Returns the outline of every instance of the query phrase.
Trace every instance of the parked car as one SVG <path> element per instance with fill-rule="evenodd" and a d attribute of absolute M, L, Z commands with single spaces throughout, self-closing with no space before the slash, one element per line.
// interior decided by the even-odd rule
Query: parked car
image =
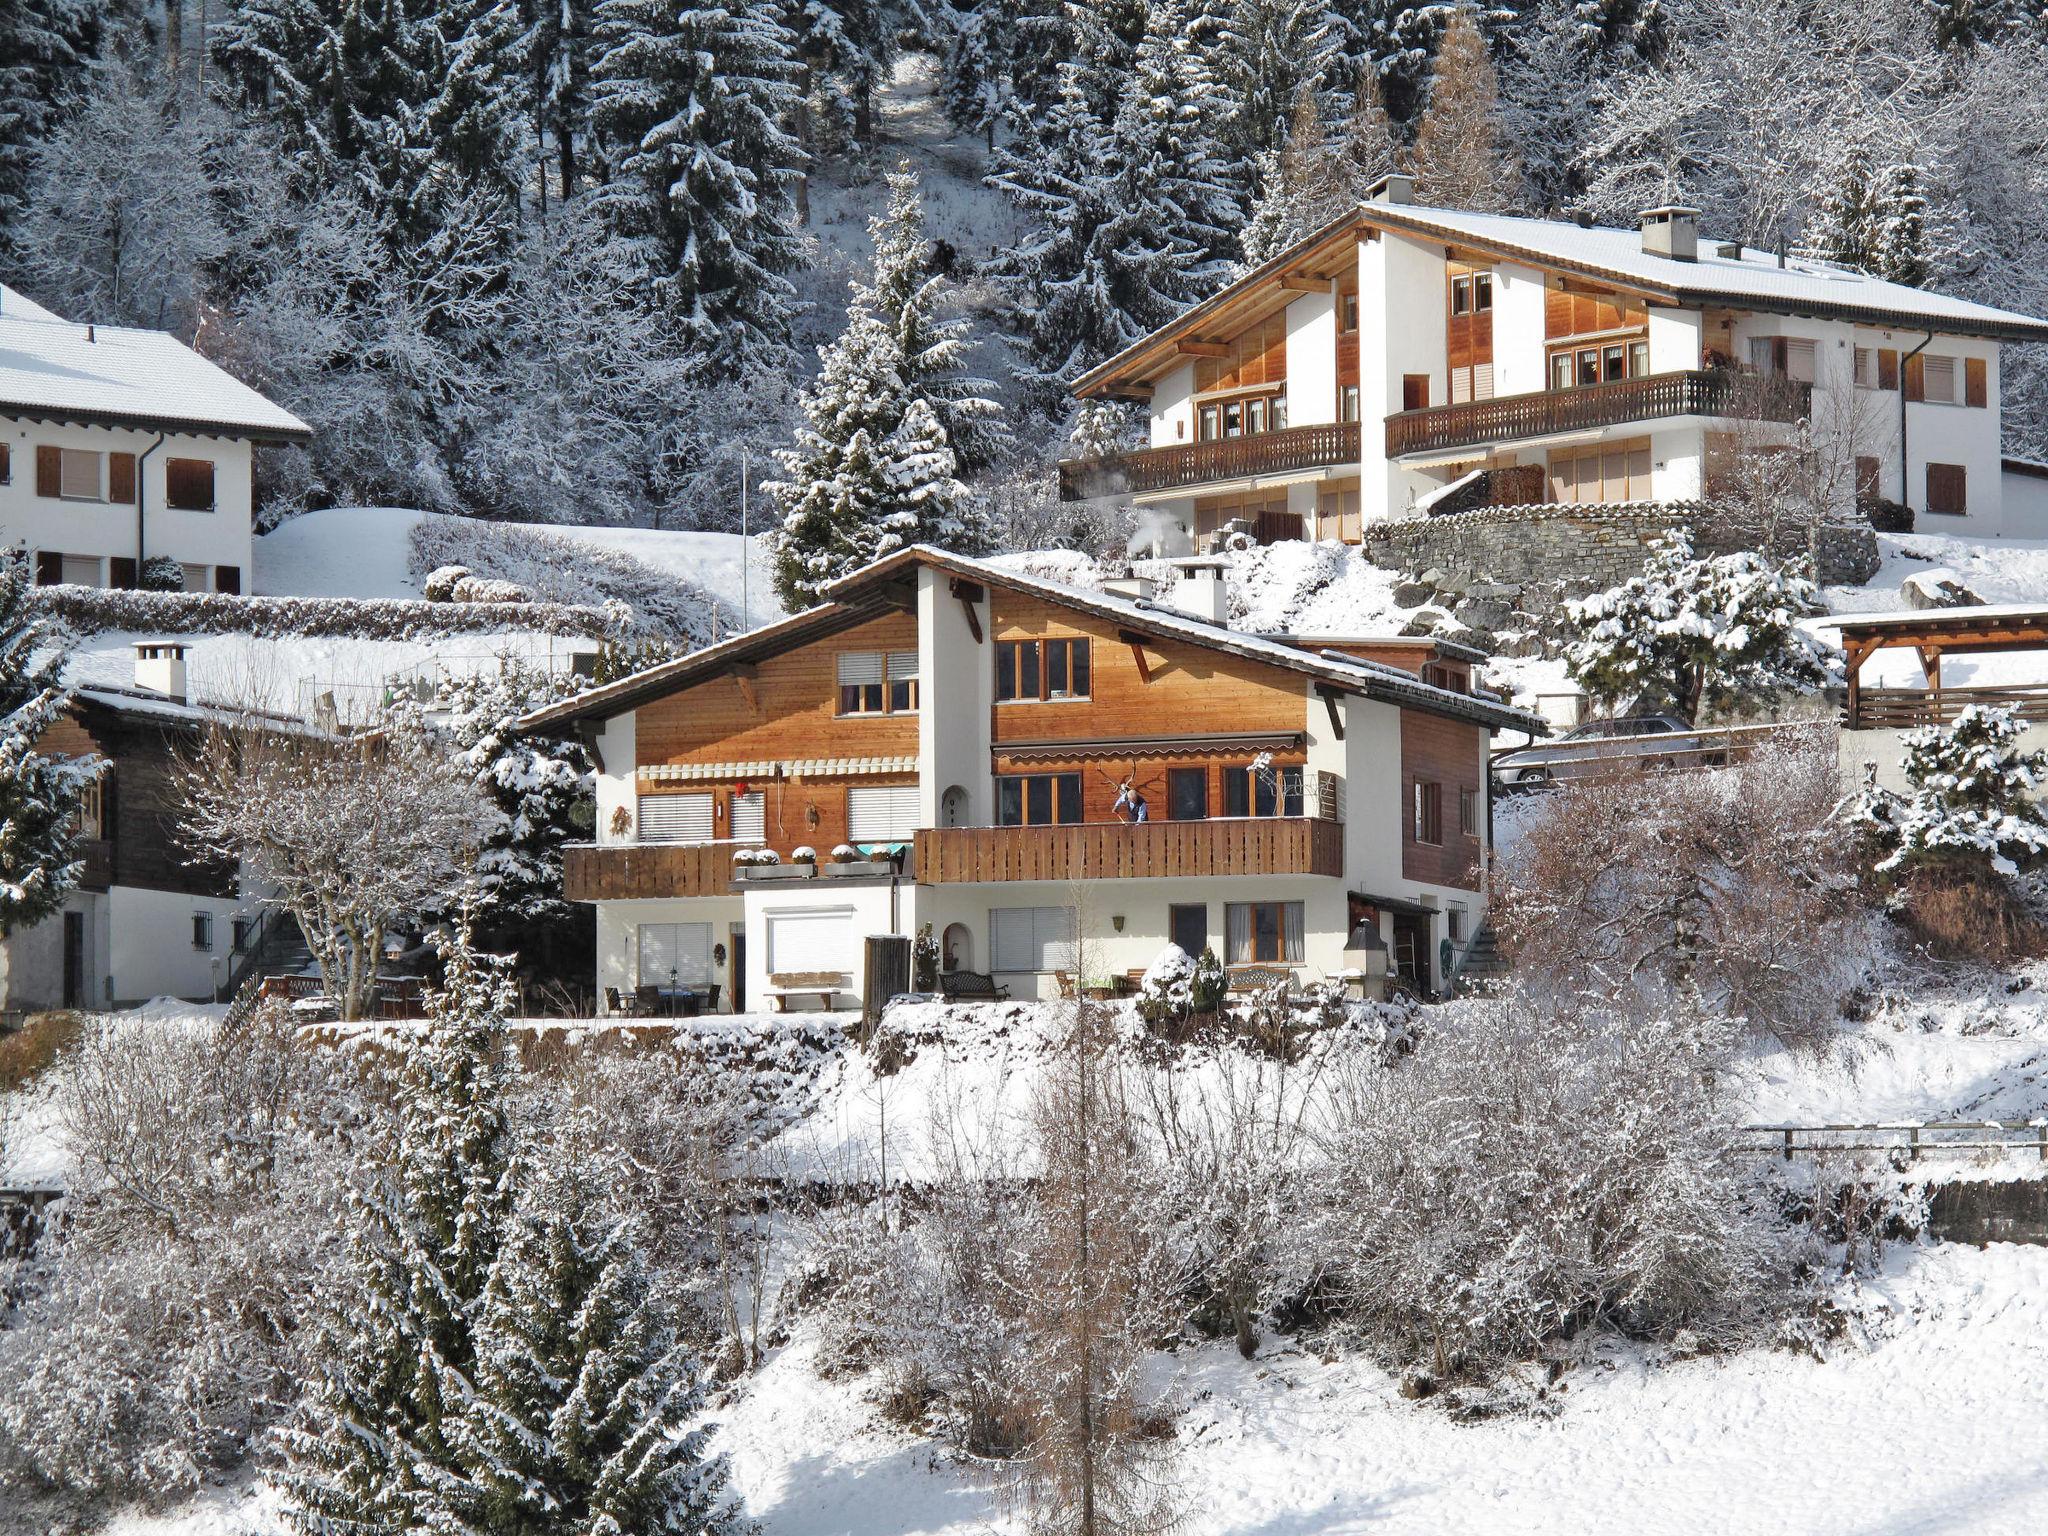
<path fill-rule="evenodd" d="M 1680 717 L 1660 714 L 1590 720 L 1559 738 L 1499 755 L 1492 764 L 1496 783 L 1503 788 L 1531 788 L 1557 780 L 1593 776 L 1642 759 L 1658 766 L 1709 761 L 1702 737 Z"/>

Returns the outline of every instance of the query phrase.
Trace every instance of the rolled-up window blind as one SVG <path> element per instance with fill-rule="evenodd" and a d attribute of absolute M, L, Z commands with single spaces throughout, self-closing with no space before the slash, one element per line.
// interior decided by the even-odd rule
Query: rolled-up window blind
<path fill-rule="evenodd" d="M 883 682 L 883 654 L 878 652 L 840 653 L 837 659 L 838 682 L 842 686 L 878 685 Z"/>
<path fill-rule="evenodd" d="M 888 653 L 888 673 L 891 682 L 915 679 L 918 675 L 918 653 L 914 650 Z"/>
<path fill-rule="evenodd" d="M 639 841 L 647 843 L 663 842 L 672 843 L 707 842 L 714 838 L 713 797 L 707 793 L 643 795 L 638 798 Z"/>
<path fill-rule="evenodd" d="M 759 843 L 765 841 L 764 794 L 758 791 L 743 795 L 735 794 L 731 800 L 730 838 L 736 842 Z"/>

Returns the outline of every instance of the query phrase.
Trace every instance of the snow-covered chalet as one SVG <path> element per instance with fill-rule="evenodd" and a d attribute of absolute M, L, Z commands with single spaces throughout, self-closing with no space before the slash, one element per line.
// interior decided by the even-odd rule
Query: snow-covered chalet
<path fill-rule="evenodd" d="M 1446 640 L 1253 634 L 1229 628 L 1225 562 L 1179 561 L 1159 587 L 1136 576 L 1093 591 L 918 545 L 832 583 L 816 608 L 533 713 L 526 729 L 581 729 L 598 757 L 596 841 L 566 851 L 568 894 L 597 905 L 599 998 L 606 1012 L 849 1006 L 862 992 L 866 935 L 931 933 L 943 972 L 1030 998 L 1128 986 L 1172 943 L 1261 976 L 1396 978 L 1432 990 L 1460 965 L 1485 919 L 1489 855 L 1488 746 L 1495 730 L 1541 733 L 1542 722 L 1485 691 L 1474 671 L 1484 656 Z"/>
<path fill-rule="evenodd" d="M 0 547 L 22 551 L 32 560 L 38 584 L 135 587 L 152 559 L 175 561 L 179 585 L 191 592 L 249 591 L 253 540 L 253 449 L 260 444 L 304 442 L 308 426 L 166 332 L 70 322 L 0 285 Z"/>
<path fill-rule="evenodd" d="M 2001 456 L 2001 345 L 2048 340 L 2047 321 L 1702 234 L 1695 210 L 1670 205 L 1646 211 L 1634 231 L 1416 205 L 1407 176 L 1387 176 L 1367 203 L 1280 254 L 1076 381 L 1081 398 L 1135 401 L 1149 408 L 1148 448 L 1062 464 L 1062 495 L 1069 501 L 1121 496 L 1180 524 L 1199 546 L 1240 520 L 1259 538 L 1359 539 L 1374 523 L 1463 508 L 1712 501 L 1717 475 L 1768 425 L 1806 419 L 1834 448 L 1857 499 L 1904 503 L 1928 529 L 2048 537 L 2048 467 Z"/>

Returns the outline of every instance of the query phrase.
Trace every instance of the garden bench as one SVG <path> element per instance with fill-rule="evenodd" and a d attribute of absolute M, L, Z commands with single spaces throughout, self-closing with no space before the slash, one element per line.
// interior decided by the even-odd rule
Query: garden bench
<path fill-rule="evenodd" d="M 995 1001 L 1009 998 L 1009 988 L 996 986 L 990 974 L 961 970 L 940 974 L 939 983 L 942 996 L 946 1001 L 979 1000 Z"/>
<path fill-rule="evenodd" d="M 830 1011 L 836 994 L 849 990 L 850 978 L 842 972 L 807 972 L 803 973 L 771 973 L 768 978 L 769 984 L 764 992 L 773 1000 L 775 1011 L 786 1012 L 788 999 L 792 997 L 816 996 L 821 1010 Z"/>
<path fill-rule="evenodd" d="M 1267 991 L 1277 986 L 1292 990 L 1295 977 L 1292 969 L 1276 966 L 1244 965 L 1229 969 L 1228 975 L 1228 992 L 1235 994 Z"/>

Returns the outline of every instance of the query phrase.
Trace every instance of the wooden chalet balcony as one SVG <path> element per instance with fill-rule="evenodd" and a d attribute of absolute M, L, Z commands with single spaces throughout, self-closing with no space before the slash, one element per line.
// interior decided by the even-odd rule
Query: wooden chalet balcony
<path fill-rule="evenodd" d="M 1810 388 L 1723 370 L 1689 370 L 1572 388 L 1513 395 L 1398 413 L 1385 418 L 1386 451 L 1389 458 L 1684 416 L 1719 416 L 1754 413 L 1775 421 L 1795 421 L 1809 409 Z"/>
<path fill-rule="evenodd" d="M 1317 468 L 1359 465 L 1362 447 L 1358 422 L 1307 425 L 1240 437 L 1144 450 L 1099 458 L 1062 461 L 1059 466 L 1059 492 L 1061 501 L 1078 501 L 1119 494 L 1138 494 Z"/>
<path fill-rule="evenodd" d="M 919 881 L 924 884 L 1242 875 L 1312 875 L 1340 877 L 1343 871 L 1343 825 L 1329 819 L 1263 817 L 1259 818 L 1003 827 L 958 827 L 919 830 L 915 839 Z"/>
<path fill-rule="evenodd" d="M 575 901 L 727 895 L 732 889 L 732 843 L 707 844 L 631 844 L 609 845 L 571 844 L 564 848 L 564 881 L 566 898 Z"/>

